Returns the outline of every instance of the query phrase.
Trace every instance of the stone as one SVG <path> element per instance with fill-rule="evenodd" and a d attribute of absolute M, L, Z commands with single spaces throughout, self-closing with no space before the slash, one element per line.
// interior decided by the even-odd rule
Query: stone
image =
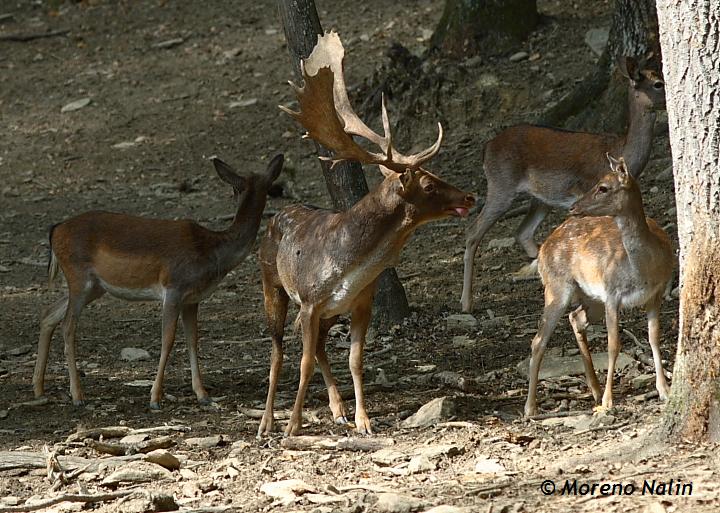
<path fill-rule="evenodd" d="M 443 396 L 445 397 L 436 398 L 422 406 L 416 413 L 406 419 L 402 423 L 402 427 L 409 428 L 414 428 L 427 427 L 433 425 L 454 415 L 456 410 L 456 405 L 451 397 Z"/>
<path fill-rule="evenodd" d="M 518 62 L 527 59 L 529 56 L 528 52 L 522 51 L 521 51 L 514 54 L 509 57 L 510 62 Z"/>
<path fill-rule="evenodd" d="M 465 453 L 464 447 L 452 444 L 438 444 L 436 445 L 430 445 L 418 447 L 414 452 L 414 455 L 425 455 L 430 461 L 435 461 L 443 457 L 452 457 Z"/>
<path fill-rule="evenodd" d="M 424 454 L 420 454 L 413 457 L 408 464 L 406 469 L 409 474 L 413 474 L 425 472 L 434 471 L 438 466 L 433 462 Z"/>
<path fill-rule="evenodd" d="M 389 493 L 378 493 L 378 500 L 373 506 L 372 511 L 380 513 L 409 513 L 418 511 L 425 507 L 426 503 L 420 499 L 410 496 L 393 493 L 387 492 Z"/>
<path fill-rule="evenodd" d="M 584 375 L 584 366 L 580 355 L 563 357 L 546 354 L 541 364 L 539 375 L 540 380 L 565 376 Z M 596 371 L 607 371 L 608 355 L 606 352 L 592 354 L 592 359 L 594 367 Z M 616 372 L 621 371 L 633 363 L 633 359 L 625 353 L 621 352 L 618 356 L 616 363 Z M 523 377 L 528 378 L 529 364 L 530 359 L 529 357 L 521 361 L 517 366 L 517 370 Z"/>
<path fill-rule="evenodd" d="M 477 327 L 478 323 L 477 319 L 473 315 L 469 314 L 452 314 L 447 317 L 446 321 L 448 329 L 472 329 Z"/>
<path fill-rule="evenodd" d="M 164 467 L 153 463 L 142 461 L 132 462 L 120 468 L 106 477 L 101 483 L 105 486 L 115 486 L 121 483 L 142 483 L 168 479 L 173 479 L 172 473 Z"/>
<path fill-rule="evenodd" d="M 477 345 L 477 341 L 474 339 L 472 339 L 466 335 L 461 335 L 453 337 L 452 342 L 452 347 L 460 349 L 472 349 Z"/>
<path fill-rule="evenodd" d="M 180 468 L 181 464 L 178 458 L 169 452 L 163 449 L 157 449 L 145 454 L 143 460 L 159 465 L 169 470 L 177 470 Z"/>
<path fill-rule="evenodd" d="M 317 493 L 317 490 L 300 479 L 290 479 L 265 483 L 260 487 L 260 491 L 273 498 L 279 500 L 282 504 L 286 506 L 295 502 L 297 498 L 305 493 Z"/>
<path fill-rule="evenodd" d="M 89 97 L 85 97 L 74 101 L 69 103 L 65 105 L 61 108 L 61 113 L 65 113 L 75 111 L 83 108 L 91 103 L 91 99 Z"/>
<path fill-rule="evenodd" d="M 603 27 L 601 28 L 593 28 L 588 30 L 585 35 L 584 41 L 596 55 L 601 56 L 606 46 L 609 36 L 609 27 Z"/>
<path fill-rule="evenodd" d="M 508 248 L 512 247 L 515 243 L 515 238 L 511 237 L 506 237 L 508 238 L 503 238 L 493 239 L 488 242 L 487 249 L 497 249 Z"/>
<path fill-rule="evenodd" d="M 151 357 L 148 351 L 144 349 L 131 347 L 126 347 L 121 350 L 120 357 L 121 360 L 131 362 L 149 360 Z"/>
<path fill-rule="evenodd" d="M 491 474 L 495 475 L 499 474 L 503 474 L 506 472 L 506 468 L 495 459 L 488 458 L 482 457 L 477 460 L 475 464 L 474 471 L 475 473 L 486 474 Z"/>
<path fill-rule="evenodd" d="M 196 437 L 186 438 L 183 442 L 187 445 L 207 449 L 213 448 L 223 444 L 224 440 L 222 435 L 212 435 L 214 436 L 202 437 Z"/>
<path fill-rule="evenodd" d="M 384 466 L 389 466 L 394 464 L 399 461 L 403 461 L 408 459 L 408 455 L 403 452 L 390 448 L 383 448 L 371 454 L 370 457 L 371 461 L 379 465 Z"/>
<path fill-rule="evenodd" d="M 654 383 L 656 377 L 654 373 L 646 373 L 633 378 L 631 381 L 631 383 L 634 389 L 639 389 L 644 388 Z"/>

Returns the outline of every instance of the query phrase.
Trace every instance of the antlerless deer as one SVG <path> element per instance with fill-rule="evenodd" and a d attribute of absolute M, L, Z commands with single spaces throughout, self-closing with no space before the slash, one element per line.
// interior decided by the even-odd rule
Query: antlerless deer
<path fill-rule="evenodd" d="M 304 400 L 317 358 L 327 387 L 332 414 L 337 423 L 347 423 L 347 415 L 324 350 L 327 333 L 340 314 L 351 313 L 351 346 L 349 360 L 356 400 L 355 423 L 357 432 L 371 434 L 371 423 L 365 408 L 363 392 L 363 352 L 366 333 L 371 317 L 372 299 L 377 278 L 384 269 L 396 265 L 403 247 L 417 227 L 430 221 L 450 216 L 466 216 L 475 201 L 473 196 L 445 182 L 421 166 L 439 152 L 442 128 L 436 144 L 415 155 L 402 155 L 394 148 L 384 101 L 382 111 L 384 137 L 369 129 L 353 110 L 348 100 L 343 74 L 344 49 L 336 32 L 320 36 L 311 56 L 302 63 L 304 87 L 295 86 L 300 106 L 299 113 L 282 108 L 307 129 L 309 137 L 335 152 L 334 160 L 353 159 L 362 163 L 379 165 L 385 180 L 346 212 L 337 212 L 301 205 L 287 207 L 271 220 L 266 236 L 262 239 L 259 253 L 267 318 L 272 341 L 272 352 L 267 403 L 257 435 L 273 431 L 273 403 L 283 359 L 283 334 L 289 298 L 300 305 L 298 319 L 302 333 L 303 348 L 297 397 L 285 434 L 294 436 L 301 427 Z M 380 153 L 371 153 L 353 141 L 353 135 L 361 137 L 379 147 Z"/>
<path fill-rule="evenodd" d="M 652 351 L 656 374 L 656 387 L 661 399 L 667 399 L 668 388 L 663 371 L 659 343 L 660 337 L 659 314 L 665 288 L 672 275 L 674 259 L 671 243 L 666 233 L 651 219 L 645 216 L 639 187 L 629 171 L 623 158 L 616 160 L 608 156 L 612 170 L 571 207 L 570 213 L 574 215 L 558 227 L 541 246 L 538 259 L 538 269 L 545 287 L 545 305 L 538 332 L 533 340 L 529 374 L 529 391 L 524 413 L 529 416 L 537 414 L 536 395 L 539 369 L 547 343 L 558 321 L 571 303 L 581 304 L 569 317 L 583 360 L 587 381 L 596 402 L 600 401 L 601 390 L 594 370 L 587 343 L 586 330 L 590 321 L 601 318 L 604 311 L 608 335 L 608 365 L 606 386 L 602 399 L 602 407 L 613 407 L 612 384 L 616 360 L 620 350 L 618 319 L 620 308 L 643 307 L 647 312 L 649 341 Z"/>
<path fill-rule="evenodd" d="M 174 342 L 178 316 L 182 316 L 191 367 L 193 390 L 201 403 L 209 402 L 208 394 L 203 385 L 197 357 L 197 321 L 198 303 L 215 289 L 223 278 L 245 258 L 254 243 L 265 205 L 268 190 L 279 175 L 283 165 L 283 155 L 278 155 L 270 163 L 264 173 L 239 175 L 220 159 L 212 158 L 216 170 L 221 179 L 233 187 L 237 210 L 231 226 L 223 231 L 211 231 L 190 220 L 158 220 L 100 211 L 88 212 L 69 219 L 53 227 L 50 234 L 51 260 L 49 268 L 51 285 L 59 266 L 65 276 L 69 295 L 50 307 L 42 316 L 37 359 L 33 379 L 35 397 L 44 395 L 44 379 L 50 343 L 55 327 L 62 321 L 72 400 L 75 405 L 82 405 L 84 398 L 76 365 L 76 325 L 84 307 L 106 293 L 127 300 L 150 300 L 162 302 L 162 345 L 157 375 L 151 390 L 150 407 L 157 409 L 163 396 L 164 370 Z"/>
<path fill-rule="evenodd" d="M 511 127 L 503 131 L 486 144 L 483 165 L 487 181 L 487 190 L 485 203 L 480 213 L 467 229 L 462 298 L 461 305 L 464 312 L 471 312 L 473 299 L 474 258 L 482 238 L 494 224 L 510 207 L 516 196 L 521 193 L 529 194 L 532 198 L 529 211 L 518 229 L 516 238 L 531 259 L 537 257 L 537 246 L 533 238 L 535 231 L 552 207 L 567 208 L 593 186 L 606 172 L 605 154 L 622 155 L 627 163 L 630 173 L 637 179 L 645 168 L 650 155 L 657 109 L 665 109 L 664 83 L 654 71 L 643 69 L 644 61 L 639 64 L 632 57 L 618 59 L 618 69 L 628 80 L 629 125 L 625 136 L 576 132 L 541 126 L 521 125 Z"/>

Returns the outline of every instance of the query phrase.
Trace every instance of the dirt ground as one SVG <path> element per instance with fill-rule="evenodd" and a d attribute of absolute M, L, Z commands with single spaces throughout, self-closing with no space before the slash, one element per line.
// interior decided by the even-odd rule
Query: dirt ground
<path fill-rule="evenodd" d="M 446 317 L 459 312 L 465 221 L 448 220 L 421 228 L 408 246 L 398 269 L 413 310 L 412 318 L 384 333 L 376 333 L 366 352 L 367 401 L 378 443 L 391 443 L 394 452 L 285 448 L 281 436 L 257 440 L 255 410 L 264 404 L 270 353 L 256 256 L 251 254 L 200 307 L 201 365 L 214 405 L 200 408 L 192 394 L 186 347 L 178 340 L 166 374 L 166 398 L 161 411 L 150 411 L 147 401 L 159 354 L 159 304 L 103 299 L 85 308 L 79 332 L 79 361 L 88 405 L 75 409 L 70 400 L 61 337 L 56 333 L 46 380 L 47 401 L 33 402 L 31 381 L 40 310 L 63 294 L 47 287 L 48 226 L 89 209 L 104 209 L 154 217 L 194 219 L 212 228 L 225 227 L 233 210 L 231 191 L 216 176 L 206 157 L 217 154 L 240 170 L 261 170 L 275 153 L 285 153 L 284 196 L 269 199 L 266 215 L 296 201 L 330 205 L 312 146 L 277 105 L 292 103 L 290 66 L 283 34 L 271 2 L 112 1 L 42 2 L 3 0 L 0 5 L 0 34 L 69 30 L 68 34 L 24 42 L 0 41 L 0 299 L 0 451 L 42 451 L 97 460 L 102 455 L 82 441 L 66 442 L 67 436 L 82 429 L 122 425 L 134 428 L 182 426 L 190 431 L 169 431 L 182 467 L 164 480 L 118 487 L 136 494 L 86 507 L 99 511 L 148 511 L 147 492 L 172 494 L 180 508 L 210 511 L 423 511 L 439 504 L 483 512 L 556 511 L 719 511 L 718 447 L 649 439 L 663 408 L 653 395 L 654 381 L 632 380 L 649 371 L 647 329 L 642 311 L 623 314 L 623 342 L 631 364 L 615 378 L 616 409 L 592 418 L 592 400 L 580 375 L 541 381 L 541 411 L 561 416 L 534 420 L 521 419 L 527 384 L 521 371 L 543 304 L 540 281 L 513 282 L 509 275 L 527 262 L 519 247 L 488 249 L 488 241 L 510 237 L 520 218 L 504 219 L 487 235 L 476 261 L 475 328 L 449 328 Z M 486 188 L 480 164 L 481 145 L 502 127 L 528 119 L 558 99 L 593 65 L 597 57 L 583 41 L 586 30 L 609 25 L 611 2 L 539 0 L 545 22 L 519 50 L 538 56 L 514 63 L 507 56 L 456 63 L 430 59 L 423 70 L 447 78 L 412 104 L 391 96 L 391 116 L 402 113 L 400 147 L 430 144 L 437 119 L 447 131 L 443 149 L 432 165 L 442 177 L 483 197 Z M 388 63 L 387 50 L 395 40 L 419 55 L 441 13 L 443 0 L 316 1 L 324 27 L 338 29 L 347 47 L 346 76 L 357 105 Z M 49 479 L 45 468 L 5 468 L 0 466 L 0 509 L 65 493 L 102 493 L 119 485 L 103 484 L 109 469 L 84 470 L 63 480 Z M 647 210 L 677 240 L 667 126 L 661 115 L 652 157 L 641 181 Z M 318 373 L 307 396 L 305 435 L 352 435 L 347 429 L 333 424 Z M 401 422 L 426 402 L 446 395 L 455 407 L 449 418 L 434 426 L 408 429 Z M 286 360 L 276 407 L 281 414 L 292 406 L 298 378 L 299 346 L 292 338 L 286 345 Z M 558 495 L 564 481 L 581 483 L 633 483 L 638 489 L 630 496 Z M 332 331 L 329 343 L 331 363 L 342 386 L 349 385 L 347 321 Z M 677 337 L 677 299 L 662 306 L 663 355 L 671 372 Z M 311 489 L 283 502 L 259 490 L 264 483 L 299 478 Z M 693 483 L 692 496 L 640 494 L 645 481 Z M 568 322 L 561 322 L 551 342 L 552 354 L 577 354 Z M 145 348 L 152 358 L 129 364 L 118 357 L 123 347 Z M 564 215 L 554 212 L 537 235 L 544 238 Z M 61 113 L 63 106 L 88 97 L 91 101 L 82 108 Z M 554 480 L 558 491 L 546 497 L 540 487 L 545 480 Z M 598 330 L 592 349 L 604 352 L 604 331 Z M 378 182 L 378 171 L 366 169 L 370 184 Z M 54 510 L 81 509 L 64 503 Z M 194 442 L 189 437 L 223 436 Z"/>

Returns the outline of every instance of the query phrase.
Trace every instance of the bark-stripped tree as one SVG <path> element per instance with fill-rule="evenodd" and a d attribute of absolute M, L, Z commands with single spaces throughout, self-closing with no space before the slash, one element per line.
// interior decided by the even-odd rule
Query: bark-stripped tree
<path fill-rule="evenodd" d="M 300 61 L 309 56 L 317 42 L 317 36 L 323 33 L 318 14 L 313 0 L 278 0 L 278 7 L 297 81 L 301 82 Z M 320 161 L 326 185 L 332 199 L 334 208 L 338 210 L 346 210 L 364 196 L 369 190 L 361 165 L 356 162 L 340 162 L 331 169 L 328 162 Z M 373 326 L 382 328 L 391 326 L 409 315 L 409 307 L 404 289 L 394 269 L 387 269 L 379 276 L 374 302 Z M 319 155 L 329 156 L 330 152 L 316 144 Z"/>
<path fill-rule="evenodd" d="M 570 128 L 579 128 L 596 131 L 621 131 L 627 122 L 627 91 L 626 82 L 619 73 L 615 73 L 617 56 L 627 56 L 641 58 L 652 52 L 654 65 L 659 71 L 661 64 L 661 54 L 658 35 L 658 27 L 655 0 L 615 0 L 615 6 L 607 44 L 594 70 L 585 77 L 581 83 L 542 116 L 540 121 L 544 124 L 553 125 L 565 124 Z"/>
<path fill-rule="evenodd" d="M 678 346 L 670 398 L 664 414 L 664 434 L 697 440 L 707 438 L 716 441 L 720 440 L 720 6 L 717 0 L 658 0 L 658 15 L 662 48 L 675 182 L 680 252 L 680 321 Z"/>
<path fill-rule="evenodd" d="M 538 24 L 539 16 L 537 9 L 537 0 L 446 0 L 443 14 L 431 40 L 431 47 L 441 49 L 444 53 L 456 57 L 462 57 L 478 53 L 493 54 L 502 53 L 514 48 L 530 34 Z"/>

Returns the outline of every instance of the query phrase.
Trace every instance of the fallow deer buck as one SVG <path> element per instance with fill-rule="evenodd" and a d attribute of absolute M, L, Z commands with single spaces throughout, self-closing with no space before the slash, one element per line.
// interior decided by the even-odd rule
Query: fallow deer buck
<path fill-rule="evenodd" d="M 657 109 L 664 109 L 665 102 L 664 83 L 654 71 L 645 69 L 645 59 L 639 63 L 634 58 L 624 57 L 617 61 L 619 71 L 628 81 L 629 124 L 626 135 L 586 133 L 525 124 L 507 128 L 485 145 L 483 167 L 487 182 L 487 190 L 485 203 L 479 215 L 468 227 L 464 263 L 463 287 L 461 305 L 463 312 L 471 312 L 473 299 L 474 259 L 481 241 L 486 233 L 503 214 L 508 211 L 517 195 L 523 193 L 531 196 L 530 209 L 518 229 L 516 239 L 530 258 L 535 259 L 537 255 L 537 246 L 534 240 L 534 232 L 552 207 L 567 208 L 593 186 L 606 172 L 605 154 L 622 155 L 626 161 L 630 172 L 636 179 L 642 173 L 650 157 Z"/>
<path fill-rule="evenodd" d="M 618 324 L 619 309 L 642 306 L 647 313 L 649 342 L 652 350 L 656 374 L 656 387 L 661 399 L 667 399 L 668 389 L 663 370 L 659 344 L 660 338 L 659 314 L 664 290 L 671 277 L 674 264 L 673 250 L 669 237 L 655 221 L 645 216 L 639 187 L 629 171 L 623 158 L 616 160 L 608 155 L 612 170 L 573 205 L 570 211 L 571 217 L 558 227 L 539 248 L 538 269 L 545 288 L 545 305 L 538 332 L 533 340 L 529 372 L 529 388 L 525 411 L 527 417 L 537 413 L 536 395 L 539 369 L 547 343 L 558 321 L 571 303 L 581 304 L 569 316 L 585 368 L 586 380 L 596 402 L 600 401 L 601 392 L 587 344 L 586 329 L 590 322 L 602 317 L 603 304 L 608 336 L 608 366 L 605 390 L 602 396 L 602 407 L 609 408 L 613 405 L 612 384 L 616 360 L 621 347 Z"/>
<path fill-rule="evenodd" d="M 86 212 L 54 226 L 50 233 L 51 256 L 49 274 L 51 285 L 60 267 L 65 275 L 69 295 L 51 306 L 42 316 L 37 358 L 33 379 L 35 397 L 44 395 L 44 379 L 52 334 L 61 320 L 73 404 L 82 405 L 84 398 L 76 365 L 76 325 L 84 307 L 106 293 L 125 300 L 162 301 L 162 345 L 157 375 L 151 390 L 150 408 L 157 409 L 163 396 L 163 383 L 165 367 L 174 342 L 178 318 L 181 314 L 190 360 L 193 390 L 201 403 L 209 403 L 208 393 L 203 385 L 197 357 L 198 332 L 197 327 L 198 303 L 216 288 L 225 275 L 242 261 L 253 246 L 266 202 L 268 189 L 279 175 L 283 165 L 283 155 L 277 155 L 270 163 L 264 173 L 236 174 L 231 167 L 216 157 L 211 158 L 220 178 L 233 187 L 237 210 L 232 224 L 225 231 L 212 231 L 190 220 L 158 220 L 101 211 Z"/>
<path fill-rule="evenodd" d="M 297 113 L 281 106 L 308 131 L 308 136 L 334 152 L 334 161 L 349 159 L 380 166 L 385 180 L 347 211 L 338 212 L 301 205 L 286 207 L 271 220 L 266 236 L 261 241 L 259 253 L 267 319 L 272 341 L 271 364 L 266 408 L 259 427 L 258 437 L 273 430 L 273 405 L 283 358 L 283 335 L 289 299 L 300 305 L 298 320 L 302 333 L 302 354 L 299 385 L 295 404 L 284 434 L 295 435 L 301 427 L 304 400 L 317 358 L 327 387 L 331 410 L 336 423 L 347 423 L 347 415 L 328 362 L 325 347 L 327 333 L 340 314 L 351 313 L 351 346 L 349 360 L 355 395 L 355 428 L 359 433 L 372 434 L 371 424 L 365 407 L 363 391 L 363 352 L 377 278 L 383 270 L 396 265 L 402 249 L 418 226 L 433 220 L 453 216 L 466 216 L 474 203 L 474 197 L 445 182 L 421 166 L 439 152 L 442 136 L 442 127 L 435 145 L 417 154 L 401 155 L 393 145 L 387 113 L 384 102 L 382 110 L 384 137 L 372 131 L 354 112 L 348 99 L 343 75 L 344 48 L 337 34 L 332 32 L 320 37 L 311 55 L 302 64 L 304 87 L 295 87 L 300 109 Z M 379 147 L 380 153 L 369 152 L 353 141 L 353 135 L 361 137 Z"/>

